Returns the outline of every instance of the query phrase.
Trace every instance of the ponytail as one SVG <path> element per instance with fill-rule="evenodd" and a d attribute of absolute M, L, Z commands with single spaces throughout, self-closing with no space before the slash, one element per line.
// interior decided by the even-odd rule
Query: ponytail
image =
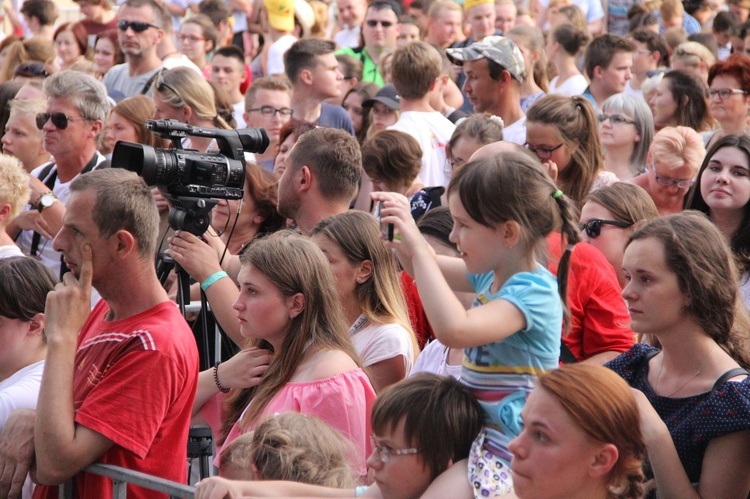
<path fill-rule="evenodd" d="M 564 330 L 566 334 L 570 326 L 570 311 L 567 298 L 567 294 L 568 276 L 571 256 L 574 249 L 574 245 L 580 242 L 580 233 L 577 223 L 577 211 L 570 199 L 563 194 L 561 190 L 557 189 L 552 195 L 558 207 L 561 224 L 560 230 L 561 234 L 561 243 L 562 253 L 557 272 L 558 288 L 564 311 Z"/>

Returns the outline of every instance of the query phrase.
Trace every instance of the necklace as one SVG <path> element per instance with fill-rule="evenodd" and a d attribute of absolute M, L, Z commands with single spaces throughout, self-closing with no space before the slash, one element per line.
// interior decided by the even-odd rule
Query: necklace
<path fill-rule="evenodd" d="M 675 390 L 669 394 L 664 396 L 667 398 L 670 398 L 685 387 L 689 383 L 693 380 L 699 375 L 700 375 L 703 369 L 707 364 L 711 357 L 716 346 L 716 344 L 714 344 L 706 359 L 702 364 L 698 370 L 686 381 Z M 657 377 L 655 385 L 655 390 L 658 390 L 658 386 L 659 382 L 662 372 L 664 363 L 662 358 L 662 361 Z"/>

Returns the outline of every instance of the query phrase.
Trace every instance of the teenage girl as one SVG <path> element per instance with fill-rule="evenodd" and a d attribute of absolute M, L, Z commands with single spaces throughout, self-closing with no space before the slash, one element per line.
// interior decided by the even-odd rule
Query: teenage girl
<path fill-rule="evenodd" d="M 567 275 L 571 246 L 564 252 L 559 269 L 560 282 L 536 261 L 536 250 L 553 230 L 561 230 L 568 245 L 577 243 L 579 236 L 572 203 L 557 187 L 541 165 L 528 154 L 515 151 L 466 164 L 455 175 L 448 187 L 449 205 L 455 223 L 450 239 L 458 245 L 461 258 L 437 257 L 422 237 L 412 219 L 406 199 L 392 193 L 374 193 L 372 198 L 383 203 L 383 223 L 393 223 L 401 239 L 391 243 L 405 267 L 416 280 L 422 302 L 436 337 L 450 348 L 465 348 L 461 381 L 476 394 L 485 412 L 485 428 L 475 442 L 468 460 L 461 461 L 438 477 L 423 497 L 490 497 L 511 492 L 508 443 L 521 429 L 520 411 L 537 375 L 557 366 L 560 353 L 560 332 L 565 304 Z M 473 307 L 466 311 L 452 291 L 475 291 L 476 297 Z"/>

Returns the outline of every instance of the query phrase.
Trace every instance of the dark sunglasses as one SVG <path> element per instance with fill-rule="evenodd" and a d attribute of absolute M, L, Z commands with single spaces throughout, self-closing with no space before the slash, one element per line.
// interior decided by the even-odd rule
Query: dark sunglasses
<path fill-rule="evenodd" d="M 14 71 L 14 76 L 30 78 L 45 78 L 49 76 L 49 74 L 44 67 L 43 63 L 39 62 L 26 62 L 19 65 Z"/>
<path fill-rule="evenodd" d="M 39 130 L 42 130 L 47 121 L 51 119 L 53 125 L 58 129 L 63 130 L 67 128 L 69 121 L 76 120 L 88 120 L 82 117 L 78 118 L 73 118 L 69 117 L 63 113 L 58 112 L 56 113 L 40 113 L 36 115 L 36 125 Z"/>
<path fill-rule="evenodd" d="M 366 22 L 367 26 L 371 27 L 375 27 L 379 24 L 383 26 L 383 28 L 390 28 L 394 23 L 390 21 L 374 20 L 367 20 Z"/>
<path fill-rule="evenodd" d="M 119 30 L 123 31 L 127 31 L 128 28 L 131 28 L 134 32 L 139 33 L 146 31 L 149 28 L 161 29 L 160 27 L 146 22 L 120 20 L 117 25 Z"/>
<path fill-rule="evenodd" d="M 632 226 L 634 224 L 621 221 L 597 219 L 592 219 L 584 223 L 579 225 L 580 230 L 585 230 L 588 237 L 594 239 L 600 236 L 601 232 L 601 225 L 604 224 L 625 228 Z"/>

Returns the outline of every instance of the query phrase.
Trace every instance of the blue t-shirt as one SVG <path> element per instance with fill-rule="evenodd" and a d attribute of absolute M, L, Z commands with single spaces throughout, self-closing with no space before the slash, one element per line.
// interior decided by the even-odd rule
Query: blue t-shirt
<path fill-rule="evenodd" d="M 477 397 L 484 410 L 487 435 L 484 446 L 500 458 L 509 461 L 511 456 L 507 449 L 509 441 L 521 432 L 522 425 L 520 414 L 528 394 L 533 388 L 537 376 L 558 366 L 560 347 L 563 310 L 556 279 L 548 270 L 540 266 L 535 271 L 517 273 L 507 280 L 496 293 L 491 292 L 494 274 L 469 274 L 469 283 L 477 293 L 473 308 L 500 299 L 508 301 L 522 313 L 526 322 L 526 327 L 501 341 L 465 349 L 461 380 Z M 504 319 L 498 316 L 498 323 Z"/>
<path fill-rule="evenodd" d="M 322 103 L 321 113 L 317 121 L 318 125 L 325 127 L 342 129 L 354 136 L 355 132 L 350 118 L 346 111 L 342 107 L 325 103 Z"/>

